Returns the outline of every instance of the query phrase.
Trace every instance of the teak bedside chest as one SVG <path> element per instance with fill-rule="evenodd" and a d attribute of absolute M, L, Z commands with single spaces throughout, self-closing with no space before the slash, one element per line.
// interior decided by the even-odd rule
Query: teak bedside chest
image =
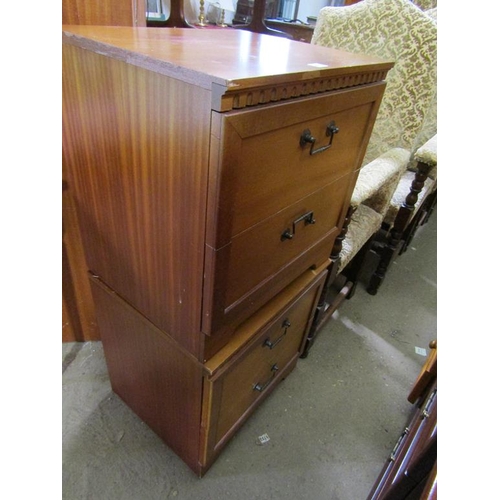
<path fill-rule="evenodd" d="M 71 175 L 100 331 L 113 390 L 200 476 L 206 472 L 224 446 L 260 402 L 293 369 L 300 355 L 326 275 L 330 253 L 343 221 L 381 99 L 391 62 L 245 31 L 150 28 L 67 26 L 63 28 L 63 160 Z"/>

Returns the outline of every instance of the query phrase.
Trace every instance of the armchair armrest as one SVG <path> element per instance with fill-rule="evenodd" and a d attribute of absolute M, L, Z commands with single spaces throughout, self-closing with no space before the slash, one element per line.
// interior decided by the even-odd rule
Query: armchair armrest
<path fill-rule="evenodd" d="M 394 179 L 394 177 L 399 176 L 406 170 L 410 157 L 410 153 L 406 150 L 402 148 L 393 148 L 368 164 L 361 169 L 351 199 L 351 205 L 357 207 L 363 202 L 371 198 L 385 186 L 389 181 Z"/>
<path fill-rule="evenodd" d="M 415 151 L 414 159 L 420 162 L 424 163 L 433 167 L 437 165 L 437 133 L 423 145 Z"/>

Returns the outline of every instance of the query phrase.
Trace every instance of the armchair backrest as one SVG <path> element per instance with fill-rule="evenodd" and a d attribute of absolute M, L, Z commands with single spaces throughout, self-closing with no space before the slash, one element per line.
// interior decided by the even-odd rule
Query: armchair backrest
<path fill-rule="evenodd" d="M 437 132 L 437 86 L 436 88 L 428 109 L 425 113 L 424 121 L 420 131 L 415 141 L 415 145 L 414 150 L 416 150 L 434 136 Z M 425 14 L 433 19 L 437 26 L 437 7 L 425 11 Z M 416 162 L 412 161 L 410 168 L 415 170 Z"/>
<path fill-rule="evenodd" d="M 393 147 L 400 147 L 412 151 L 419 146 L 415 141 L 421 130 L 425 114 L 431 105 L 435 95 L 437 76 L 437 23 L 409 0 L 364 0 L 353 5 L 342 7 L 324 7 L 320 11 L 311 43 L 358 53 L 373 55 L 394 61 L 396 65 L 390 71 L 387 78 L 387 86 L 364 160 L 365 165 Z"/>

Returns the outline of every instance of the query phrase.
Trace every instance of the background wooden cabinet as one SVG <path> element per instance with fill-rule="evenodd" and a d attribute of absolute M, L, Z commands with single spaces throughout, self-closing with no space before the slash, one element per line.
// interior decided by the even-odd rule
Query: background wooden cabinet
<path fill-rule="evenodd" d="M 115 26 L 146 26 L 146 0 L 62 0 L 62 25 L 92 25 Z"/>
<path fill-rule="evenodd" d="M 100 340 L 100 335 L 95 316 L 94 306 L 88 280 L 88 266 L 85 259 L 81 238 L 79 222 L 73 197 L 73 188 L 65 165 L 63 165 L 62 214 L 63 218 L 62 267 L 62 341 L 67 342 Z M 62 24 L 75 25 L 146 26 L 145 9 L 146 0 L 62 0 Z"/>

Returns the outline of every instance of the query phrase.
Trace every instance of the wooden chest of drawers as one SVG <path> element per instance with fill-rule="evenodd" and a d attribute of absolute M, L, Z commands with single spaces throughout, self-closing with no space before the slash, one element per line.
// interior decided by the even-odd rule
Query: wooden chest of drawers
<path fill-rule="evenodd" d="M 74 189 L 99 326 L 113 389 L 200 476 L 208 469 L 225 444 L 252 411 L 294 367 L 301 352 L 326 274 L 330 253 L 344 217 L 385 85 L 383 80 L 392 63 L 244 31 L 73 26 L 63 29 L 63 158 Z"/>

